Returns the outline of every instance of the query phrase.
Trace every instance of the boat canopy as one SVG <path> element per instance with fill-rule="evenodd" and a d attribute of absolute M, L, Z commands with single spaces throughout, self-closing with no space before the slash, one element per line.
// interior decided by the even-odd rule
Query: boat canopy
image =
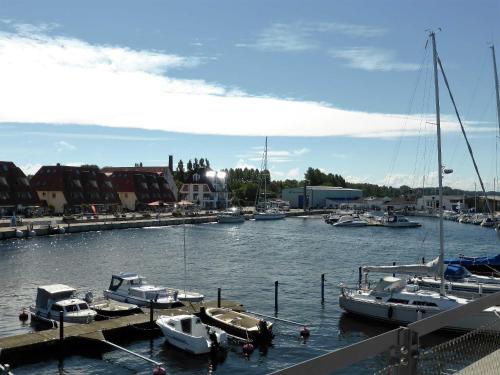
<path fill-rule="evenodd" d="M 494 256 L 472 257 L 468 257 L 461 255 L 457 258 L 444 260 L 446 264 L 455 265 L 460 265 L 467 268 L 468 266 L 481 265 L 493 265 L 497 266 L 500 265 L 500 254 Z"/>
<path fill-rule="evenodd" d="M 38 287 L 37 293 L 36 306 L 39 308 L 45 309 L 48 307 L 48 303 L 49 299 L 56 301 L 71 298 L 76 290 L 73 288 L 66 285 L 60 284 L 52 284 Z"/>
<path fill-rule="evenodd" d="M 460 280 L 464 278 L 468 277 L 471 275 L 469 271 L 465 268 L 463 266 L 457 265 L 447 265 L 447 267 L 445 271 L 445 278 L 448 280 Z"/>
<path fill-rule="evenodd" d="M 388 292 L 400 290 L 405 287 L 406 283 L 406 281 L 399 278 L 394 277 L 390 276 L 386 276 L 386 277 L 380 279 L 380 280 L 376 285 L 373 290 L 375 292 Z"/>
<path fill-rule="evenodd" d="M 438 270 L 439 256 L 437 258 L 431 261 L 424 264 L 399 265 L 391 266 L 365 266 L 361 268 L 364 273 L 372 272 L 405 274 L 418 275 L 428 275 L 433 276 L 437 274 Z"/>

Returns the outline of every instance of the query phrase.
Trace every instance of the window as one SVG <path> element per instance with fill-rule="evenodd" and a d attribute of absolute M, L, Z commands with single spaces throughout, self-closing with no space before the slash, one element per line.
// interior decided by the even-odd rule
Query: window
<path fill-rule="evenodd" d="M 413 301 L 412 305 L 424 306 L 437 307 L 437 305 L 435 303 L 422 301 Z"/>
<path fill-rule="evenodd" d="M 199 190 L 199 185 L 195 185 L 197 184 L 193 185 L 193 191 L 198 192 Z"/>
<path fill-rule="evenodd" d="M 55 304 L 54 303 L 51 307 L 51 310 L 54 311 L 59 311 L 57 312 L 63 311 L 63 307 L 59 305 Z"/>
<path fill-rule="evenodd" d="M 105 186 L 109 188 L 113 188 L 113 186 L 111 182 L 109 181 L 105 181 Z"/>
<path fill-rule="evenodd" d="M 18 179 L 18 183 L 23 186 L 29 186 L 29 183 L 26 177 L 21 177 L 19 178 Z"/>
<path fill-rule="evenodd" d="M 182 191 L 186 192 L 189 191 L 189 186 L 187 185 L 183 185 L 182 187 Z"/>
<path fill-rule="evenodd" d="M 410 302 L 407 300 L 395 298 L 391 298 L 386 302 L 389 302 L 401 304 L 407 304 Z"/>
<path fill-rule="evenodd" d="M 78 304 L 79 309 L 81 310 L 85 310 L 89 309 L 88 305 L 85 303 L 82 303 Z"/>
<path fill-rule="evenodd" d="M 73 184 L 75 187 L 82 188 L 82 186 L 80 180 L 76 179 L 74 179 L 73 182 Z"/>
<path fill-rule="evenodd" d="M 90 180 L 92 181 L 89 181 L 90 186 L 95 187 L 93 188 L 98 188 L 97 182 L 94 180 Z"/>
<path fill-rule="evenodd" d="M 77 305 L 76 304 L 74 305 L 67 305 L 65 308 L 66 311 L 69 312 L 73 312 L 78 311 Z"/>
<path fill-rule="evenodd" d="M 8 188 L 8 183 L 5 177 L 0 177 L 0 185 L 3 186 L 7 186 Z"/>
<path fill-rule="evenodd" d="M 52 198 L 56 199 L 54 198 L 56 198 L 56 193 L 52 193 Z"/>

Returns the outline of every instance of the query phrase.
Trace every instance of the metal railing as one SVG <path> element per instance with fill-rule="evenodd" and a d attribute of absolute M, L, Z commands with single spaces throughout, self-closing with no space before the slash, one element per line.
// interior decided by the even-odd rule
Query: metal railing
<path fill-rule="evenodd" d="M 472 314 L 478 313 L 492 306 L 500 305 L 500 291 L 474 300 L 463 306 L 442 312 L 415 322 L 405 327 L 400 327 L 379 335 L 289 367 L 272 373 L 272 375 L 300 375 L 305 374 L 326 375 L 375 356 L 384 352 L 389 351 L 391 355 L 399 364 L 399 374 L 416 374 L 419 355 L 419 337 L 446 327 L 455 322 L 466 318 Z"/>

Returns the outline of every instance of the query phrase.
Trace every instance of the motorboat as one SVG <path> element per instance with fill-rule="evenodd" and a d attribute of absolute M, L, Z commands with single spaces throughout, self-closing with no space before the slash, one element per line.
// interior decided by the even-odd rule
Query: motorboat
<path fill-rule="evenodd" d="M 159 286 L 155 286 L 147 283 L 145 278 L 135 273 L 120 273 L 112 276 L 109 288 L 103 292 L 104 297 L 120 302 L 131 303 L 143 307 L 148 307 L 152 304 L 156 308 L 169 308 L 183 306 L 174 290 Z"/>
<path fill-rule="evenodd" d="M 352 215 L 345 215 L 341 217 L 340 218 L 337 222 L 333 224 L 333 226 L 346 227 L 359 227 L 366 226 L 368 225 L 367 221 L 366 221 L 362 219 L 358 216 Z"/>
<path fill-rule="evenodd" d="M 142 309 L 137 305 L 106 299 L 98 300 L 90 302 L 90 308 L 97 312 L 96 320 L 104 320 L 116 317 L 126 316 L 143 313 Z"/>
<path fill-rule="evenodd" d="M 227 347 L 227 334 L 221 329 L 203 324 L 200 318 L 194 315 L 187 315 L 168 316 L 160 316 L 155 322 L 160 328 L 168 343 L 180 349 L 193 354 L 206 354 L 218 349 Z"/>
<path fill-rule="evenodd" d="M 481 221 L 480 225 L 483 227 L 493 228 L 496 226 L 496 222 L 494 218 L 490 217 L 486 217 Z"/>
<path fill-rule="evenodd" d="M 405 325 L 466 304 L 471 300 L 450 295 L 442 296 L 437 292 L 421 289 L 417 284 L 407 284 L 406 280 L 391 276 L 385 276 L 372 288 L 349 289 L 342 286 L 339 302 L 340 307 L 348 312 L 368 318 L 401 325 Z M 473 330 L 497 319 L 497 315 L 500 311 L 500 307 L 491 307 L 479 313 L 471 315 L 444 328 L 448 330 L 461 331 Z M 493 325 L 492 329 L 500 332 L 500 326 Z"/>
<path fill-rule="evenodd" d="M 267 322 L 249 313 L 239 312 L 226 308 L 209 308 L 201 307 L 200 312 L 200 318 L 206 323 L 222 329 L 229 334 L 248 341 L 261 345 L 267 345 L 271 343 L 274 336 L 272 332 L 272 323 Z"/>
<path fill-rule="evenodd" d="M 279 210 L 275 208 L 270 208 L 266 210 L 261 212 L 256 212 L 254 215 L 254 219 L 257 220 L 275 220 L 284 219 L 286 216 L 285 212 Z"/>
<path fill-rule="evenodd" d="M 398 215 L 388 215 L 383 218 L 381 222 L 383 226 L 387 227 L 396 228 L 409 228 L 420 227 L 421 225 L 420 223 L 408 220 L 406 217 Z"/>
<path fill-rule="evenodd" d="M 245 217 L 239 208 L 235 207 L 233 207 L 230 209 L 225 211 L 218 215 L 217 214 L 217 219 L 218 223 L 241 223 L 245 222 Z"/>
<path fill-rule="evenodd" d="M 49 324 L 53 326 L 59 321 L 61 311 L 63 314 L 63 321 L 69 323 L 91 323 L 95 318 L 97 313 L 89 308 L 87 302 L 75 296 L 76 290 L 69 286 L 61 284 L 53 284 L 38 287 L 36 301 L 36 305 L 29 308 L 32 321 L 37 321 Z"/>
<path fill-rule="evenodd" d="M 336 213 L 330 213 L 329 215 L 325 215 L 324 217 L 325 223 L 329 224 L 333 224 L 337 222 L 338 222 L 339 218 L 340 220 L 341 215 Z"/>

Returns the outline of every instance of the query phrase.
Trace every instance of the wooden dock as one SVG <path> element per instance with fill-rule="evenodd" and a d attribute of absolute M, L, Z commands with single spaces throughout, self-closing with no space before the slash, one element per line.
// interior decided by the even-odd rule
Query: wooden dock
<path fill-rule="evenodd" d="M 149 308 L 142 309 L 145 313 L 94 322 L 87 324 L 65 324 L 63 330 L 64 336 L 62 341 L 60 337 L 60 329 L 56 328 L 13 336 L 0 338 L 0 363 L 8 363 L 12 366 L 35 362 L 49 358 L 76 354 L 83 355 L 98 355 L 111 348 L 102 340 L 114 341 L 142 339 L 158 337 L 162 333 L 153 322 L 161 315 L 174 316 L 184 314 L 195 314 L 200 312 L 200 306 L 217 307 L 217 300 L 201 303 L 190 303 L 182 307 L 171 309 L 154 309 L 152 322 Z M 231 300 L 221 300 L 221 306 L 244 312 L 244 306 Z"/>

